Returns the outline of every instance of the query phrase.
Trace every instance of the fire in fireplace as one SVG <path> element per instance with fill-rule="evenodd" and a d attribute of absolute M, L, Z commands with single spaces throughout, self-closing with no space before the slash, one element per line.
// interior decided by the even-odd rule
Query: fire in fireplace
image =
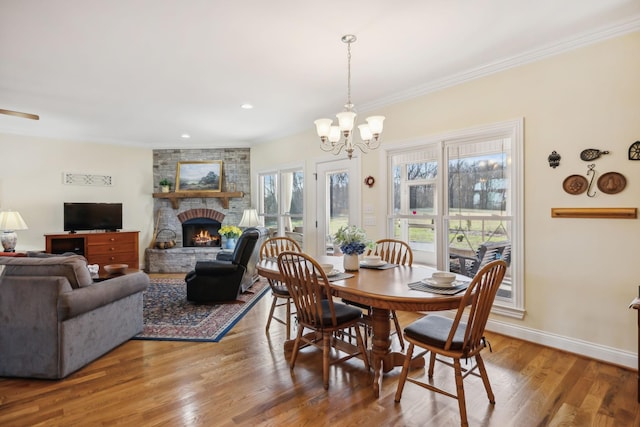
<path fill-rule="evenodd" d="M 217 247 L 221 246 L 221 238 L 218 232 L 221 226 L 220 222 L 207 218 L 193 218 L 182 223 L 183 247 Z"/>

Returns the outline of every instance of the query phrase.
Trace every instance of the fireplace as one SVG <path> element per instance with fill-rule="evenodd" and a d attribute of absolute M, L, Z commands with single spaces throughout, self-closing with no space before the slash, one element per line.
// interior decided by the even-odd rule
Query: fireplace
<path fill-rule="evenodd" d="M 221 243 L 221 238 L 218 232 L 221 226 L 221 222 L 212 219 L 199 217 L 187 220 L 182 223 L 182 234 L 183 238 L 182 247 L 220 247 Z"/>
<path fill-rule="evenodd" d="M 219 234 L 220 229 L 225 216 L 223 213 L 212 209 L 197 208 L 182 212 L 176 216 L 181 223 L 182 235 L 182 247 L 221 247 L 221 238 Z"/>

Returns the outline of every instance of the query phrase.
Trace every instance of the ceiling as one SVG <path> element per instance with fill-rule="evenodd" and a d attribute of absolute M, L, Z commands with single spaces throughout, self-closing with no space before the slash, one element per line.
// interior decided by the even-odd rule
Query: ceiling
<path fill-rule="evenodd" d="M 17 134 L 157 148 L 244 147 L 313 128 L 313 119 L 333 116 L 345 105 L 347 93 L 347 46 L 339 40 L 343 34 L 355 34 L 359 39 L 352 46 L 352 100 L 361 113 L 462 81 L 605 38 L 640 29 L 640 0 L 401 0 L 327 0 L 320 2 L 293 0 L 55 0 L 0 0 L 0 108 L 40 115 L 40 121 L 0 115 L 0 133 Z M 248 102 L 255 107 L 249 111 L 239 107 Z"/>

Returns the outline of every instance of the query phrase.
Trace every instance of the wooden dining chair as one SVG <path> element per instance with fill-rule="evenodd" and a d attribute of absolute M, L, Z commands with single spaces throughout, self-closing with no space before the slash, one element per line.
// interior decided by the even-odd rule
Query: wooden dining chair
<path fill-rule="evenodd" d="M 375 255 L 380 256 L 385 262 L 394 264 L 411 266 L 413 261 L 413 254 L 411 248 L 406 242 L 394 239 L 381 239 L 376 242 L 374 247 L 369 249 L 364 256 Z M 365 326 L 366 336 L 369 336 L 371 332 L 371 320 L 372 308 L 361 304 L 349 301 L 345 301 L 346 303 L 358 306 L 367 310 L 367 314 L 363 318 L 363 322 Z M 395 332 L 398 337 L 400 347 L 404 350 L 405 346 L 400 325 L 395 310 L 392 310 L 390 315 L 395 327 Z"/>
<path fill-rule="evenodd" d="M 286 326 L 286 340 L 289 340 L 291 335 L 291 317 L 296 313 L 291 310 L 292 299 L 284 283 L 271 279 L 267 279 L 272 293 L 272 302 L 266 326 L 266 333 L 269 332 L 271 321 L 274 320 Z M 264 241 L 260 249 L 260 260 L 268 259 L 272 259 L 276 260 L 279 254 L 285 251 L 301 252 L 301 248 L 296 241 L 287 237 L 273 237 Z M 283 319 L 275 316 L 275 311 L 277 307 L 285 307 L 287 316 Z"/>
<path fill-rule="evenodd" d="M 497 292 L 506 271 L 507 265 L 503 260 L 496 260 L 484 266 L 474 277 L 464 295 L 453 319 L 435 314 L 429 314 L 406 327 L 404 337 L 409 343 L 395 397 L 396 402 L 400 401 L 406 380 L 432 391 L 457 399 L 458 403 L 462 426 L 468 426 L 463 380 L 470 374 L 481 377 L 490 403 L 495 405 L 495 399 L 481 354 L 487 343 L 483 333 Z M 415 345 L 425 350 L 417 354 L 416 358 L 424 356 L 427 352 L 431 352 L 428 373 L 429 383 L 408 377 L 408 373 Z M 432 379 L 436 360 L 454 368 L 456 392 L 452 393 L 434 385 Z M 463 372 L 460 359 L 465 359 L 475 357 L 475 363 Z M 469 309 L 467 322 L 462 322 L 462 316 L 467 308 Z M 438 356 L 451 358 L 453 362 L 442 359 Z M 475 372 L 477 367 L 479 373 Z"/>
<path fill-rule="evenodd" d="M 284 282 L 296 306 L 298 328 L 289 365 L 293 369 L 302 343 L 315 346 L 323 349 L 323 385 L 326 390 L 329 385 L 329 366 L 352 358 L 360 354 L 368 372 L 369 368 L 368 356 L 359 328 L 355 328 L 356 332 L 357 348 L 348 352 L 348 347 L 340 344 L 344 342 L 340 337 L 345 329 L 349 329 L 358 323 L 362 317 L 362 310 L 342 303 L 333 301 L 331 287 L 326 275 L 318 263 L 308 254 L 285 251 L 278 256 L 278 266 Z M 336 360 L 330 361 L 330 351 L 332 347 L 346 355 Z M 311 337 L 303 335 L 304 329 L 310 329 L 316 332 Z"/>

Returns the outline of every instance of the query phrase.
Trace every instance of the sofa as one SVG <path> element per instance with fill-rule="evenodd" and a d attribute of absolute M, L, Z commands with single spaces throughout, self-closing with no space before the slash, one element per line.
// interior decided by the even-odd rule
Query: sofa
<path fill-rule="evenodd" d="M 145 273 L 137 272 L 94 282 L 88 269 L 86 259 L 79 255 L 50 257 L 0 257 L 0 376 L 52 379 L 62 379 L 141 332 L 143 328 L 143 291 L 148 287 L 149 279 Z"/>

